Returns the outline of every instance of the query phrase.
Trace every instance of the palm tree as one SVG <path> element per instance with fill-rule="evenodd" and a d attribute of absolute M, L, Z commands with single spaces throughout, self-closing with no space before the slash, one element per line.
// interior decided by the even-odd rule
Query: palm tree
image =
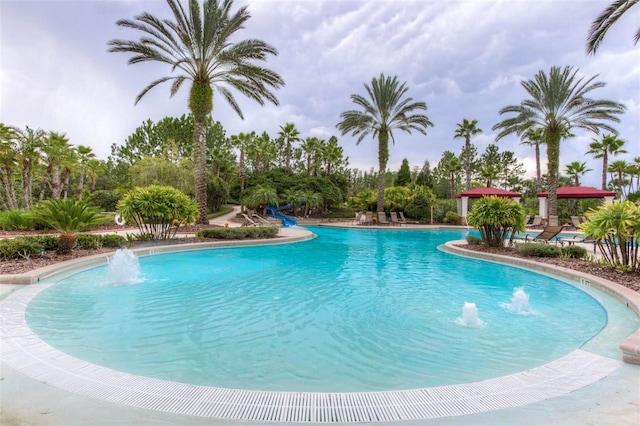
<path fill-rule="evenodd" d="M 92 160 L 94 160 L 96 156 L 92 151 L 91 147 L 86 146 L 82 145 L 78 145 L 76 149 L 78 165 L 77 166 L 79 173 L 77 189 L 77 194 L 78 200 L 82 200 L 83 193 L 84 187 L 84 180 L 87 175 L 91 176 L 95 174 L 95 171 L 91 168 Z"/>
<path fill-rule="evenodd" d="M 255 132 L 247 134 L 243 133 L 236 135 L 231 136 L 230 140 L 231 144 L 239 150 L 239 164 L 238 169 L 239 175 L 240 191 L 241 195 L 244 190 L 245 178 L 245 155 L 247 150 L 255 137 Z"/>
<path fill-rule="evenodd" d="M 1 204 L 3 209 L 17 209 L 18 207 L 15 191 L 13 174 L 15 166 L 18 164 L 17 141 L 18 130 L 11 126 L 7 126 L 0 122 L 0 187 L 2 191 L 0 195 Z"/>
<path fill-rule="evenodd" d="M 279 136 L 284 140 L 286 144 L 285 165 L 285 170 L 290 173 L 291 170 L 290 166 L 291 156 L 292 143 L 301 141 L 300 132 L 296 128 L 294 123 L 287 123 L 283 126 L 280 126 L 281 131 L 279 132 Z"/>
<path fill-rule="evenodd" d="M 541 193 L 542 189 L 541 169 L 540 158 L 540 145 L 544 140 L 544 128 L 534 128 L 536 129 L 531 129 L 524 133 L 521 143 L 530 146 L 534 146 L 535 150 L 536 168 L 536 191 Z"/>
<path fill-rule="evenodd" d="M 609 134 L 601 136 L 603 140 L 599 141 L 593 137 L 593 142 L 589 145 L 591 149 L 586 154 L 592 154 L 596 159 L 603 158 L 602 184 L 602 190 L 606 190 L 607 184 L 607 177 L 606 172 L 607 172 L 609 156 L 614 156 L 620 154 L 627 153 L 627 151 L 621 148 L 625 143 L 625 141 L 617 138 L 615 135 Z"/>
<path fill-rule="evenodd" d="M 557 215 L 557 193 L 559 174 L 560 141 L 570 135 L 573 128 L 579 128 L 591 131 L 597 134 L 601 130 L 617 133 L 606 121 L 620 122 L 616 115 L 623 113 L 625 109 L 624 105 L 613 101 L 587 98 L 587 94 L 593 90 L 604 87 L 607 83 L 594 81 L 597 76 L 586 78 L 577 76 L 578 70 L 568 66 L 563 69 L 554 65 L 548 74 L 541 70 L 532 79 L 520 83 L 530 96 L 518 105 L 508 106 L 500 110 L 500 114 L 515 113 L 515 117 L 508 118 L 493 126 L 493 130 L 500 130 L 496 141 L 512 133 L 521 136 L 531 129 L 543 128 L 544 142 L 547 146 L 548 174 L 548 215 Z"/>
<path fill-rule="evenodd" d="M 599 46 L 607 32 L 616 21 L 633 6 L 638 3 L 639 0 L 616 0 L 608 7 L 594 20 L 588 33 L 587 46 L 587 54 L 595 54 Z M 634 44 L 637 44 L 640 39 L 640 30 L 639 28 L 634 37 Z"/>
<path fill-rule="evenodd" d="M 22 177 L 23 195 L 26 209 L 31 209 L 32 203 L 32 190 L 33 168 L 38 162 L 41 156 L 41 149 L 47 134 L 42 129 L 32 129 L 26 125 L 25 131 L 18 131 L 17 144 L 17 149 L 22 171 Z"/>
<path fill-rule="evenodd" d="M 225 99 L 242 119 L 243 114 L 230 89 L 234 89 L 262 105 L 267 101 L 277 105 L 278 101 L 270 88 L 276 89 L 284 85 L 283 79 L 273 71 L 256 65 L 255 61 L 266 61 L 268 55 L 277 55 L 277 49 L 262 41 L 253 39 L 238 40 L 236 33 L 243 28 L 250 15 L 246 6 L 232 13 L 233 0 L 204 0 L 201 11 L 198 0 L 189 0 L 187 12 L 178 0 L 166 0 L 176 21 L 162 20 L 144 12 L 133 20 L 119 20 L 115 25 L 144 32 L 139 41 L 113 40 L 109 42 L 110 52 L 132 53 L 129 64 L 153 61 L 170 64 L 172 72 L 178 69 L 178 74 L 159 78 L 148 85 L 136 98 L 135 104 L 150 90 L 164 82 L 173 81 L 170 92 L 171 96 L 175 95 L 186 80 L 191 81 L 189 108 L 194 117 L 194 153 L 195 197 L 199 207 L 199 223 L 207 223 L 206 122 L 213 110 L 213 88 Z"/>
<path fill-rule="evenodd" d="M 474 120 L 470 121 L 465 118 L 462 122 L 457 124 L 458 127 L 454 134 L 454 138 L 465 138 L 465 162 L 466 184 L 466 189 L 467 191 L 471 189 L 471 180 L 470 141 L 471 136 L 482 132 L 482 129 L 477 127 L 478 120 Z"/>
<path fill-rule="evenodd" d="M 333 171 L 333 167 L 340 162 L 343 158 L 343 148 L 338 145 L 337 138 L 333 135 L 329 140 L 327 144 L 324 148 L 323 155 L 323 159 L 325 166 L 326 173 L 326 177 L 330 177 Z"/>
<path fill-rule="evenodd" d="M 625 179 L 625 175 L 628 173 L 630 164 L 623 160 L 619 160 L 613 162 L 609 165 L 607 170 L 612 174 L 612 180 L 611 184 L 617 191 L 618 195 L 621 199 L 625 196 L 624 192 L 624 188 L 629 181 Z M 614 173 L 616 177 L 614 180 Z"/>
<path fill-rule="evenodd" d="M 320 149 L 323 145 L 323 141 L 316 137 L 309 137 L 305 139 L 300 148 L 304 152 L 306 160 L 306 171 L 308 175 L 312 175 L 312 164 L 316 163 L 316 158 Z"/>
<path fill-rule="evenodd" d="M 350 132 L 352 136 L 360 135 L 355 144 L 359 144 L 368 134 L 378 138 L 378 158 L 379 162 L 378 181 L 378 196 L 377 207 L 379 212 L 384 209 L 384 192 L 386 167 L 389 156 L 389 137 L 394 144 L 393 128 L 411 133 L 412 129 L 426 135 L 427 126 L 434 126 L 425 114 L 413 113 L 417 110 L 427 111 L 427 105 L 423 102 L 414 102 L 411 97 L 404 97 L 408 91 L 405 83 L 400 84 L 396 76 L 390 78 L 382 74 L 377 78 L 373 78 L 370 85 L 364 84 L 370 99 L 356 94 L 351 95 L 351 100 L 364 110 L 352 110 L 341 113 L 342 120 L 337 126 L 343 135 Z"/>
<path fill-rule="evenodd" d="M 588 172 L 593 170 L 586 167 L 586 162 L 581 162 L 575 161 L 565 166 L 565 173 L 574 180 L 574 186 L 580 186 L 580 177 L 584 176 Z"/>
<path fill-rule="evenodd" d="M 61 134 L 56 132 L 49 132 L 42 146 L 42 150 L 45 155 L 46 161 L 46 174 L 43 178 L 40 192 L 39 201 L 42 202 L 44 195 L 44 189 L 47 185 L 51 191 L 52 198 L 60 198 L 63 189 L 62 172 L 62 168 L 66 166 L 70 155 L 69 153 L 73 148 L 65 134 Z"/>

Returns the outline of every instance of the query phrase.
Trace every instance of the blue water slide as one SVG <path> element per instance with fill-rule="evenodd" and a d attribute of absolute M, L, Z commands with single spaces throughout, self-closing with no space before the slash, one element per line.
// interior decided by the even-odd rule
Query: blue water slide
<path fill-rule="evenodd" d="M 267 208 L 267 214 L 277 219 L 281 220 L 284 227 L 295 226 L 298 224 L 295 218 L 279 213 L 279 211 L 287 209 L 291 207 L 290 205 L 283 206 L 279 207 L 269 205 Z"/>

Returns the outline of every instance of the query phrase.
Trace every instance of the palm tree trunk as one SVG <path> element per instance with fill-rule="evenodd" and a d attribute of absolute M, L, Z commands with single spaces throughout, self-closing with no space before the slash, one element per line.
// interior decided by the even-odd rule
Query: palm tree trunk
<path fill-rule="evenodd" d="M 388 143 L 389 136 L 387 131 L 380 131 L 379 136 L 379 151 L 378 155 L 379 159 L 378 190 L 377 211 L 384 211 L 384 199 L 385 179 L 386 167 L 389 156 Z"/>
<path fill-rule="evenodd" d="M 82 200 L 84 185 L 85 173 L 83 172 L 81 172 L 79 178 L 78 177 L 77 194 L 78 200 Z"/>
<path fill-rule="evenodd" d="M 559 169 L 559 162 L 560 134 L 552 134 L 547 141 L 548 172 L 548 216 L 557 216 L 557 189 L 559 185 L 559 177 L 558 173 Z"/>
<path fill-rule="evenodd" d="M 287 138 L 286 143 L 286 172 L 291 172 L 290 167 L 291 149 L 291 143 L 289 138 Z"/>
<path fill-rule="evenodd" d="M 62 189 L 60 171 L 58 166 L 54 165 L 52 168 L 51 174 L 50 185 L 50 189 L 52 193 L 52 197 L 59 200 Z"/>
<path fill-rule="evenodd" d="M 244 149 L 242 148 L 240 149 L 239 170 L 240 190 L 241 194 L 244 190 L 245 176 L 245 161 Z"/>
<path fill-rule="evenodd" d="M 602 190 L 606 190 L 606 186 L 607 180 L 606 174 L 608 165 L 608 157 L 606 149 L 603 154 L 603 162 L 602 181 Z"/>
<path fill-rule="evenodd" d="M 24 159 L 22 166 L 22 177 L 23 195 L 26 209 L 30 210 L 32 205 L 32 162 L 28 159 Z"/>
<path fill-rule="evenodd" d="M 213 107 L 213 92 L 209 82 L 194 81 L 192 85 L 189 97 L 189 107 L 194 117 L 194 156 L 195 198 L 198 205 L 199 213 L 198 223 L 203 224 L 208 224 L 207 211 L 207 185 L 206 162 L 207 147 L 206 140 L 206 118 L 211 114 Z"/>
<path fill-rule="evenodd" d="M 539 142 L 535 144 L 536 167 L 536 190 L 538 193 L 542 191 L 541 178 L 541 172 L 540 149 Z"/>
<path fill-rule="evenodd" d="M 470 191 L 470 179 L 471 175 L 470 158 L 470 138 L 468 134 L 465 139 L 465 162 L 466 184 L 466 191 Z"/>

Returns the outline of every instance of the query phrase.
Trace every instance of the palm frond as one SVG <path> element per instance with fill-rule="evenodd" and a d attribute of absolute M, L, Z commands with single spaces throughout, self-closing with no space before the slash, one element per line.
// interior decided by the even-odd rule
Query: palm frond
<path fill-rule="evenodd" d="M 619 18 L 633 6 L 638 3 L 639 0 L 616 0 L 599 15 L 593 22 L 589 30 L 587 37 L 587 54 L 595 54 L 609 29 L 616 23 Z M 634 38 L 634 44 L 637 44 L 640 39 L 640 28 Z"/>

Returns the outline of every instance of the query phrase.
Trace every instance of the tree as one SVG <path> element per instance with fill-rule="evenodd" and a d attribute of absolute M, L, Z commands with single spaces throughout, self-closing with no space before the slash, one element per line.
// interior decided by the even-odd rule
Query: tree
<path fill-rule="evenodd" d="M 467 191 L 471 189 L 471 164 L 470 141 L 471 136 L 482 132 L 482 129 L 477 127 L 478 120 L 474 120 L 470 121 L 465 118 L 462 122 L 457 124 L 458 127 L 454 134 L 454 138 L 465 138 L 465 163 L 466 185 L 466 189 Z"/>
<path fill-rule="evenodd" d="M 512 238 L 515 233 L 525 231 L 524 210 L 519 202 L 506 198 L 492 196 L 480 198 L 473 206 L 467 217 L 468 224 L 479 229 L 483 242 L 491 247 L 504 247 L 505 240 L 510 234 Z"/>
<path fill-rule="evenodd" d="M 581 162 L 575 161 L 567 165 L 566 164 L 565 172 L 570 178 L 574 179 L 574 186 L 580 186 L 580 177 L 584 176 L 588 172 L 593 170 L 586 167 L 586 162 Z"/>
<path fill-rule="evenodd" d="M 607 178 L 608 160 L 610 155 L 613 156 L 620 154 L 627 153 L 627 151 L 622 148 L 626 141 L 617 138 L 615 135 L 609 134 L 601 136 L 603 140 L 599 141 L 593 137 L 593 142 L 589 145 L 591 149 L 586 154 L 591 154 L 597 159 L 602 158 L 603 162 L 602 181 L 602 190 L 606 190 L 607 184 Z"/>
<path fill-rule="evenodd" d="M 625 175 L 628 174 L 630 165 L 624 160 L 619 160 L 613 162 L 609 165 L 607 170 L 612 174 L 611 185 L 616 189 L 619 198 L 624 199 L 627 194 L 624 193 L 624 187 L 629 184 L 629 180 L 625 179 Z"/>
<path fill-rule="evenodd" d="M 607 32 L 616 21 L 633 6 L 638 3 L 639 0 L 615 0 L 594 20 L 590 28 L 587 38 L 587 54 L 595 54 L 600 44 L 604 38 Z M 634 44 L 637 44 L 640 39 L 640 27 L 634 37 Z"/>
<path fill-rule="evenodd" d="M 19 129 L 17 139 L 17 152 L 19 160 L 21 164 L 23 193 L 25 209 L 31 209 L 32 205 L 32 189 L 33 171 L 41 156 L 41 149 L 45 139 L 46 135 L 44 131 L 40 129 L 33 130 L 27 125 L 24 131 Z"/>
<path fill-rule="evenodd" d="M 56 132 L 49 132 L 43 143 L 42 149 L 46 159 L 46 175 L 43 177 L 39 199 L 41 203 L 44 197 L 44 189 L 46 185 L 50 189 L 52 197 L 57 199 L 60 198 L 63 188 L 63 178 L 62 174 L 65 168 L 68 166 L 72 156 L 71 152 L 73 148 L 65 134 L 61 134 Z"/>
<path fill-rule="evenodd" d="M 429 161 L 425 160 L 422 167 L 416 177 L 415 183 L 419 185 L 425 186 L 431 188 L 433 187 L 433 178 L 431 170 Z"/>
<path fill-rule="evenodd" d="M 534 146 L 535 150 L 536 168 L 536 192 L 542 192 L 542 186 L 540 156 L 540 145 L 544 140 L 544 128 L 535 128 L 529 130 L 524 133 L 522 139 L 521 143 L 530 146 Z"/>
<path fill-rule="evenodd" d="M 340 164 L 343 159 L 343 149 L 338 144 L 336 136 L 332 136 L 329 140 L 323 151 L 323 161 L 325 166 L 326 178 L 331 176 L 335 166 Z"/>
<path fill-rule="evenodd" d="M 366 89 L 369 99 L 357 94 L 351 95 L 351 100 L 362 109 L 362 111 L 354 110 L 346 111 L 341 114 L 342 121 L 336 125 L 343 135 L 351 132 L 352 136 L 360 135 L 355 144 L 359 144 L 367 135 L 372 134 L 373 138 L 378 138 L 378 158 L 379 162 L 378 181 L 378 200 L 377 207 L 379 212 L 384 209 L 384 190 L 386 166 L 389 158 L 389 138 L 394 143 L 393 129 L 398 129 L 410 133 L 414 130 L 426 135 L 426 128 L 433 125 L 426 115 L 413 112 L 417 110 L 427 111 L 427 105 L 423 102 L 414 102 L 411 97 L 405 97 L 408 91 L 405 83 L 400 84 L 396 76 L 390 78 L 382 74 L 377 78 L 373 78 L 370 85 L 364 84 Z"/>
<path fill-rule="evenodd" d="M 411 182 L 411 171 L 409 165 L 408 159 L 404 158 L 402 162 L 399 170 L 397 174 L 395 182 L 395 186 L 408 186 Z"/>
<path fill-rule="evenodd" d="M 238 40 L 236 33 L 244 27 L 250 15 L 246 6 L 232 13 L 233 0 L 204 0 L 201 11 L 197 0 L 189 0 L 187 12 L 178 0 L 166 0 L 176 21 L 159 19 L 145 12 L 132 20 L 118 20 L 116 25 L 145 33 L 139 41 L 113 40 L 109 42 L 110 52 L 132 53 L 129 64 L 142 63 L 152 61 L 165 63 L 171 66 L 172 72 L 178 70 L 179 74 L 159 78 L 148 85 L 136 98 L 135 104 L 149 91 L 161 83 L 173 81 L 170 92 L 171 96 L 175 95 L 185 81 L 191 81 L 188 106 L 195 119 L 194 128 L 195 197 L 199 208 L 199 223 L 207 223 L 206 120 L 213 110 L 213 88 L 217 91 L 240 117 L 245 118 L 230 89 L 234 89 L 263 106 L 266 100 L 278 106 L 278 101 L 270 88 L 277 89 L 285 84 L 277 72 L 255 65 L 255 61 L 265 61 L 269 55 L 277 55 L 277 49 L 262 41 L 254 39 Z"/>
<path fill-rule="evenodd" d="M 296 128 L 294 123 L 287 123 L 283 126 L 280 126 L 281 132 L 280 130 L 279 135 L 284 140 L 286 144 L 285 165 L 285 170 L 289 173 L 291 170 L 290 163 L 291 159 L 291 155 L 292 143 L 299 142 L 303 139 L 300 138 L 300 132 Z"/>
<path fill-rule="evenodd" d="M 535 75 L 533 80 L 522 81 L 521 84 L 530 97 L 518 105 L 508 106 L 500 110 L 500 114 L 515 113 L 516 116 L 504 120 L 493 126 L 493 130 L 499 130 L 496 140 L 499 140 L 512 133 L 521 136 L 531 129 L 543 128 L 544 142 L 547 146 L 548 174 L 548 203 L 549 215 L 557 215 L 557 193 L 559 174 L 560 140 L 570 134 L 573 128 L 581 128 L 598 134 L 601 129 L 615 134 L 616 132 L 607 122 L 619 122 L 618 114 L 622 114 L 625 109 L 624 105 L 613 101 L 587 98 L 587 94 L 595 89 L 604 87 L 607 83 L 594 81 L 597 76 L 586 78 L 577 76 L 578 70 L 568 66 L 563 69 L 554 65 L 548 74 L 541 70 Z"/>

